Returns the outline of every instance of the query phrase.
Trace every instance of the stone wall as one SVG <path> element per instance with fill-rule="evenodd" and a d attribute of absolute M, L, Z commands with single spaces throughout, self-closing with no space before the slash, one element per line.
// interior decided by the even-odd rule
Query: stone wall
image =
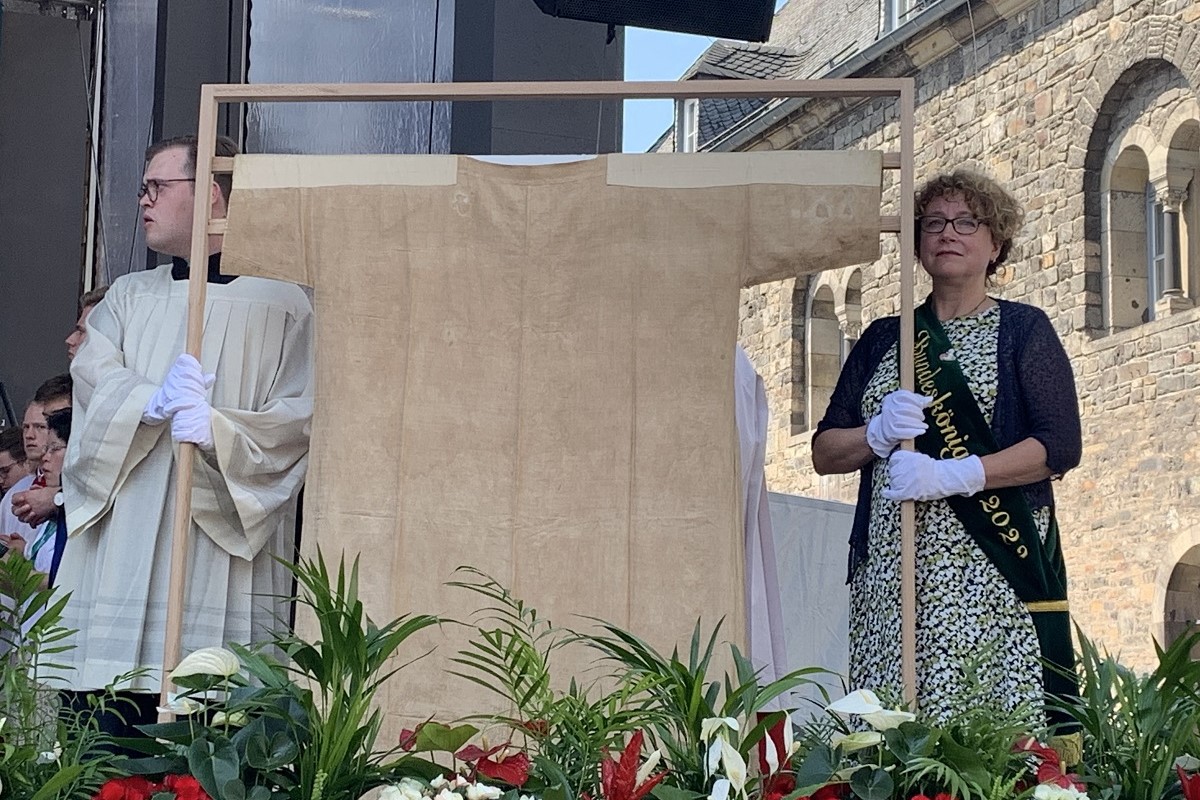
<path fill-rule="evenodd" d="M 963 165 L 986 171 L 1006 184 L 1025 204 L 1028 221 L 994 293 L 1045 308 L 1062 337 L 1076 372 L 1084 424 L 1085 460 L 1055 487 L 1077 620 L 1086 632 L 1139 668 L 1153 662 L 1151 636 L 1162 637 L 1167 582 L 1176 563 L 1200 543 L 1200 480 L 1198 443 L 1200 310 L 1191 307 L 1198 294 L 1195 252 L 1189 252 L 1181 302 L 1159 309 L 1159 319 L 1122 330 L 1105 317 L 1105 282 L 1101 186 L 1108 150 L 1134 127 L 1169 137 L 1161 128 L 1196 101 L 1200 78 L 1200 4 L 1186 0 L 1043 0 L 1005 4 L 1010 16 L 999 14 L 914 72 L 918 83 L 916 154 L 918 178 Z M 885 235 L 879 263 L 744 291 L 741 340 L 765 378 L 772 412 L 767 479 L 774 490 L 852 502 L 857 476 L 818 477 L 811 471 L 809 430 L 824 410 L 807 408 L 814 387 L 828 378 L 812 372 L 805 339 L 813 323 L 807 316 L 813 298 L 831 292 L 838 320 L 850 339 L 856 324 L 897 312 L 899 291 L 895 237 Z M 848 106 L 809 105 L 749 145 L 748 149 L 821 148 L 897 149 L 895 107 L 882 100 Z M 861 321 L 843 298 L 853 284 L 861 285 Z M 896 55 L 883 55 L 874 67 L 878 74 L 896 74 Z M 886 184 L 886 213 L 895 213 L 896 186 Z M 1191 201 L 1191 241 L 1196 242 L 1195 202 Z M 927 290 L 919 276 L 918 299 Z"/>

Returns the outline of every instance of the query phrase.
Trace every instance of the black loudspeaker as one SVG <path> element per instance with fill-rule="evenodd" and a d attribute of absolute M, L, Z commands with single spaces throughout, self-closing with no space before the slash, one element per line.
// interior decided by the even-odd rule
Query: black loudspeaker
<path fill-rule="evenodd" d="M 769 38 L 776 0 L 534 0 L 542 11 L 556 17 L 687 33 L 730 39 L 763 42 Z"/>

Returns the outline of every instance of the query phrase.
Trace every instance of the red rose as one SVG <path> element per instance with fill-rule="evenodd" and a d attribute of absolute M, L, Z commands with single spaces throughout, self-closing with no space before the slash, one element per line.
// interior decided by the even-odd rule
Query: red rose
<path fill-rule="evenodd" d="M 177 800 L 211 800 L 201 786 L 197 779 L 189 775 L 169 775 L 164 778 L 163 784 L 164 788 L 175 793 Z"/>
<path fill-rule="evenodd" d="M 845 791 L 849 784 L 839 783 L 837 784 L 828 784 L 822 787 L 811 795 L 811 800 L 842 800 L 845 795 Z"/>
<path fill-rule="evenodd" d="M 101 786 L 93 800 L 147 800 L 163 787 L 151 782 L 143 776 L 130 776 L 110 779 Z"/>

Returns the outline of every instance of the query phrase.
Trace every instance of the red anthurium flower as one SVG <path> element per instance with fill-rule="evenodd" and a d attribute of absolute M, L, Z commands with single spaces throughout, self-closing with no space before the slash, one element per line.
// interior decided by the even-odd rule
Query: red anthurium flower
<path fill-rule="evenodd" d="M 490 779 L 496 780 L 519 788 L 528 780 L 531 762 L 527 754 L 519 752 L 509 756 L 495 761 L 485 756 L 476 761 L 475 766 L 476 773 Z"/>
<path fill-rule="evenodd" d="M 1180 767 L 1176 765 L 1176 769 L 1180 779 L 1182 791 L 1185 800 L 1200 800 L 1200 773 L 1189 775 Z"/>
<path fill-rule="evenodd" d="M 947 793 L 939 793 L 935 795 L 934 800 L 956 800 L 953 796 Z"/>
<path fill-rule="evenodd" d="M 846 795 L 849 785 L 845 783 L 835 783 L 824 786 L 819 789 L 811 796 L 811 800 L 842 800 Z"/>
<path fill-rule="evenodd" d="M 412 751 L 414 748 L 422 725 L 418 725 L 416 729 L 402 729 L 398 738 L 398 744 L 401 749 L 405 751 Z"/>
<path fill-rule="evenodd" d="M 648 777 L 640 786 L 636 785 L 644 734 L 638 730 L 630 739 L 619 760 L 605 759 L 601 764 L 601 786 L 604 800 L 640 800 L 668 775 L 665 770 Z"/>
<path fill-rule="evenodd" d="M 509 741 L 485 750 L 473 744 L 467 745 L 455 753 L 455 757 L 473 765 L 472 777 L 482 776 L 520 788 L 528 780 L 531 762 L 527 754 L 519 752 L 496 760 L 491 757 L 511 746 Z"/>
<path fill-rule="evenodd" d="M 921 794 L 911 796 L 910 800 L 932 800 L 928 796 Z"/>
<path fill-rule="evenodd" d="M 473 744 L 468 744 L 455 753 L 455 758 L 471 764 L 481 758 L 489 757 L 499 752 L 510 745 L 509 741 L 485 750 Z"/>
<path fill-rule="evenodd" d="M 547 720 L 540 719 L 531 720 L 520 722 L 518 726 L 536 736 L 545 736 L 549 734 L 550 726 Z"/>

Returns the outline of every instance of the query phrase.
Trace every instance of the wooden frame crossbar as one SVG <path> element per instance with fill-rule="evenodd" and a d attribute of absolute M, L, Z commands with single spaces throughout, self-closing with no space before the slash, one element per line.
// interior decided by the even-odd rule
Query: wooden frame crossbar
<path fill-rule="evenodd" d="M 884 169 L 900 170 L 899 216 L 881 216 L 881 231 L 899 234 L 901 301 L 900 386 L 913 389 L 914 177 L 915 82 L 910 78 L 882 79 L 845 79 L 811 80 L 706 80 L 667 82 L 557 82 L 388 84 L 366 83 L 328 84 L 206 84 L 201 87 L 197 143 L 196 187 L 210 186 L 214 172 L 232 172 L 234 159 L 214 157 L 218 112 L 221 104 L 260 102 L 440 102 L 527 100 L 590 100 L 825 97 L 896 97 L 899 103 L 900 151 L 884 154 Z M 164 707 L 169 697 L 167 673 L 179 663 L 190 529 L 194 445 L 182 442 L 179 452 L 170 583 L 161 690 Z M 210 220 L 210 203 L 196 201 L 193 215 L 186 351 L 199 359 L 206 293 L 208 235 L 225 233 L 224 220 Z M 914 503 L 901 504 L 902 556 L 902 653 L 905 700 L 916 706 L 915 650 L 915 590 Z M 197 199 L 207 195 L 198 189 Z"/>

